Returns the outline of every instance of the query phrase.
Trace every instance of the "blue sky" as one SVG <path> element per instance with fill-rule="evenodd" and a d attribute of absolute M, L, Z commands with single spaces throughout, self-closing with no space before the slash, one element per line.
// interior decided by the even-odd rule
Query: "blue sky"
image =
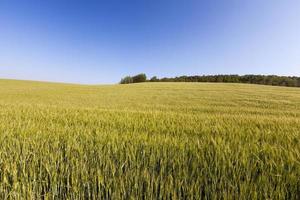
<path fill-rule="evenodd" d="M 300 1 L 296 0 L 109 0 L 105 1 L 77 0 L 19 0 L 0 0 L 0 78 L 25 79 L 93 84 L 100 83 L 116 83 L 124 76 L 144 72 L 149 76 L 167 77 L 181 75 L 224 74 L 262 74 L 295 75 L 300 76 Z"/>

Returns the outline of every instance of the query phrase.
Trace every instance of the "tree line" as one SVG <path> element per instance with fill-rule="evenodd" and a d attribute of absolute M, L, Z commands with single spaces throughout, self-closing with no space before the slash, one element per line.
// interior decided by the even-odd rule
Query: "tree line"
<path fill-rule="evenodd" d="M 300 77 L 292 76 L 288 76 L 266 75 L 205 75 L 197 76 L 199 75 L 191 76 L 181 76 L 170 78 L 165 77 L 163 78 L 159 78 L 155 76 L 149 79 L 147 77 L 144 73 L 133 76 L 127 76 L 121 79 L 120 83 L 125 84 L 145 82 L 213 82 L 236 83 L 242 83 L 259 84 L 268 85 L 283 86 L 296 87 L 300 87 Z"/>

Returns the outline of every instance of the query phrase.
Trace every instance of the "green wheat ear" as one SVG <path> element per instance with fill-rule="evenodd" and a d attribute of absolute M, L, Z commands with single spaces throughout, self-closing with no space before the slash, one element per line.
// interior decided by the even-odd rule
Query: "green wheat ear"
<path fill-rule="evenodd" d="M 240 84 L 172 83 L 149 83 L 130 85 L 89 86 L 18 81 L 0 80 L 0 199 L 300 199 L 300 92 L 299 88 L 293 88 Z"/>

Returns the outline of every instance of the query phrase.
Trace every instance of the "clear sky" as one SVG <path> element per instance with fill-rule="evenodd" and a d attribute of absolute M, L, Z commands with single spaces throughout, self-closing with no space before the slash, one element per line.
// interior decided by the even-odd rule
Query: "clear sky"
<path fill-rule="evenodd" d="M 116 83 L 124 76 L 143 72 L 150 76 L 157 75 L 158 77 L 184 75 L 223 74 L 262 74 L 295 75 L 300 76 L 300 0 L 109 0 L 105 1 L 77 0 L 0 0 L 0 78 L 5 78 L 39 80 L 95 84 L 100 83 Z"/>

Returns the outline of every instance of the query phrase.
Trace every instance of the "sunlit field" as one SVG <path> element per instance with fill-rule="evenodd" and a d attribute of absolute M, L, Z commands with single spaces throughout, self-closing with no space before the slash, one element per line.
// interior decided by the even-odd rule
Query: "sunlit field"
<path fill-rule="evenodd" d="M 240 84 L 204 83 L 145 83 L 141 84 L 92 86 L 5 80 L 0 80 L 0 199 L 285 199 L 300 199 L 300 88 Z"/>

